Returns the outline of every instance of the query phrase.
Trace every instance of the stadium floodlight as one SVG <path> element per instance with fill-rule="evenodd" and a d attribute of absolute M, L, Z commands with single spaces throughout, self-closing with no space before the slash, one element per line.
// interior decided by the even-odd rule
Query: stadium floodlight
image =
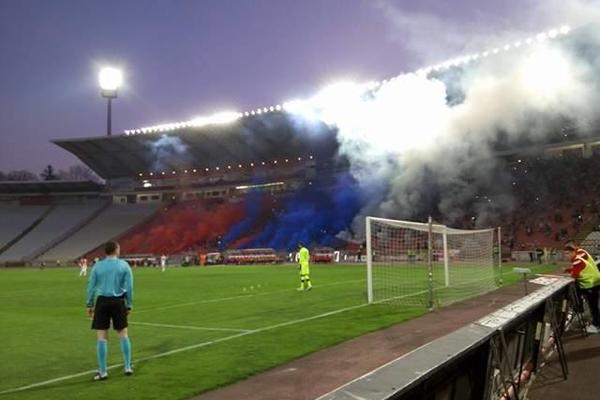
<path fill-rule="evenodd" d="M 149 175 L 152 176 L 154 175 L 153 172 L 150 172 Z"/>
<path fill-rule="evenodd" d="M 254 163 L 250 163 L 250 165 L 249 163 L 250 167 L 254 167 Z"/>
<path fill-rule="evenodd" d="M 548 36 L 553 39 L 558 36 L 559 32 L 557 29 L 553 29 L 548 32 Z"/>
<path fill-rule="evenodd" d="M 537 34 L 536 37 L 537 41 L 541 42 L 546 40 L 547 38 L 547 34 L 544 32 Z"/>
<path fill-rule="evenodd" d="M 275 106 L 275 108 L 277 111 L 281 111 L 282 110 L 282 106 L 278 104 L 278 105 Z"/>
<path fill-rule="evenodd" d="M 270 106 L 269 109 L 271 112 L 275 111 L 275 107 L 274 106 Z"/>
<path fill-rule="evenodd" d="M 122 84 L 123 77 L 121 71 L 115 68 L 110 67 L 106 67 L 100 70 L 99 77 L 99 85 L 102 90 L 111 91 L 116 91 Z"/>
<path fill-rule="evenodd" d="M 117 92 L 122 83 L 123 78 L 120 70 L 110 67 L 105 67 L 100 70 L 99 77 L 99 84 L 101 91 L 101 96 L 107 99 L 107 136 L 111 136 L 112 132 L 112 99 L 117 98 Z"/>

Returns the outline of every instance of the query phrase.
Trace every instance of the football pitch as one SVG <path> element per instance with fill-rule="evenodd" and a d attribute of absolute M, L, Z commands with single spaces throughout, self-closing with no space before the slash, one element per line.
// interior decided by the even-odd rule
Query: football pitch
<path fill-rule="evenodd" d="M 314 289 L 309 292 L 298 292 L 298 271 L 295 266 L 248 266 L 169 268 L 164 274 L 157 268 L 134 268 L 134 309 L 129 318 L 135 376 L 123 377 L 118 339 L 114 332 L 109 333 L 109 380 L 101 382 L 91 382 L 95 369 L 95 334 L 85 313 L 85 288 L 87 279 L 78 277 L 78 268 L 47 269 L 0 269 L 0 335 L 3 339 L 0 348 L 0 399 L 81 399 L 106 398 L 149 399 L 185 399 L 202 392 L 231 383 L 349 339 L 399 323 L 426 313 L 426 308 L 384 304 L 366 305 L 366 267 L 362 265 L 315 265 L 310 268 Z M 510 272 L 515 265 L 505 265 L 503 278 L 506 285 L 522 278 Z M 542 265 L 532 268 L 534 272 L 550 272 L 557 266 Z"/>

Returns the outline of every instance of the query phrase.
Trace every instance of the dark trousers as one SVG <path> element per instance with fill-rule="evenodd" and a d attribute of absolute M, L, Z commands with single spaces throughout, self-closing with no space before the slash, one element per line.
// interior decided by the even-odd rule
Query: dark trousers
<path fill-rule="evenodd" d="M 600 328 L 600 314 L 599 303 L 598 305 L 600 290 L 600 286 L 597 286 L 590 289 L 584 289 L 580 288 L 579 290 L 583 297 L 587 300 L 591 313 L 592 318 L 592 322 L 596 327 Z"/>

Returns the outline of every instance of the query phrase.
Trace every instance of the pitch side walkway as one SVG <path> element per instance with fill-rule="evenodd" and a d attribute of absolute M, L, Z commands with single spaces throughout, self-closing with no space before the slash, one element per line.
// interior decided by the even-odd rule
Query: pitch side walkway
<path fill-rule="evenodd" d="M 551 361 L 547 364 L 533 384 L 528 396 L 529 400 L 562 400 L 566 399 L 587 400 L 596 400 L 600 398 L 598 383 L 600 376 L 600 334 L 583 337 L 578 333 L 571 331 L 564 340 L 564 345 L 569 371 L 568 380 L 563 380 L 561 369 L 555 354 Z"/>
<path fill-rule="evenodd" d="M 523 296 L 524 292 L 522 284 L 515 284 L 485 295 L 453 305 L 392 327 L 356 338 L 333 347 L 304 357 L 232 385 L 197 396 L 194 400 L 236 399 L 255 400 L 313 400 L 362 375 L 426 343 L 443 336 L 494 311 Z M 600 351 L 600 341 L 594 346 L 585 346 L 595 351 L 596 356 Z M 587 374 L 595 374 L 599 379 L 598 368 L 589 369 Z M 572 375 L 576 375 L 575 364 L 572 368 Z M 580 399 L 585 397 L 568 397 Z M 588 356 L 586 351 L 582 356 Z"/>

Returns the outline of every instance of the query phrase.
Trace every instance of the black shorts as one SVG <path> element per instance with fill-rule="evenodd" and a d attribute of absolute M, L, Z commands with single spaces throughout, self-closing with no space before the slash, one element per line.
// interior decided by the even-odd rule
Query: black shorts
<path fill-rule="evenodd" d="M 128 326 L 127 317 L 127 308 L 124 297 L 110 297 L 98 296 L 95 307 L 92 325 L 92 329 L 99 330 L 106 330 L 110 328 L 110 322 L 112 319 L 113 328 L 116 330 L 122 330 Z"/>

